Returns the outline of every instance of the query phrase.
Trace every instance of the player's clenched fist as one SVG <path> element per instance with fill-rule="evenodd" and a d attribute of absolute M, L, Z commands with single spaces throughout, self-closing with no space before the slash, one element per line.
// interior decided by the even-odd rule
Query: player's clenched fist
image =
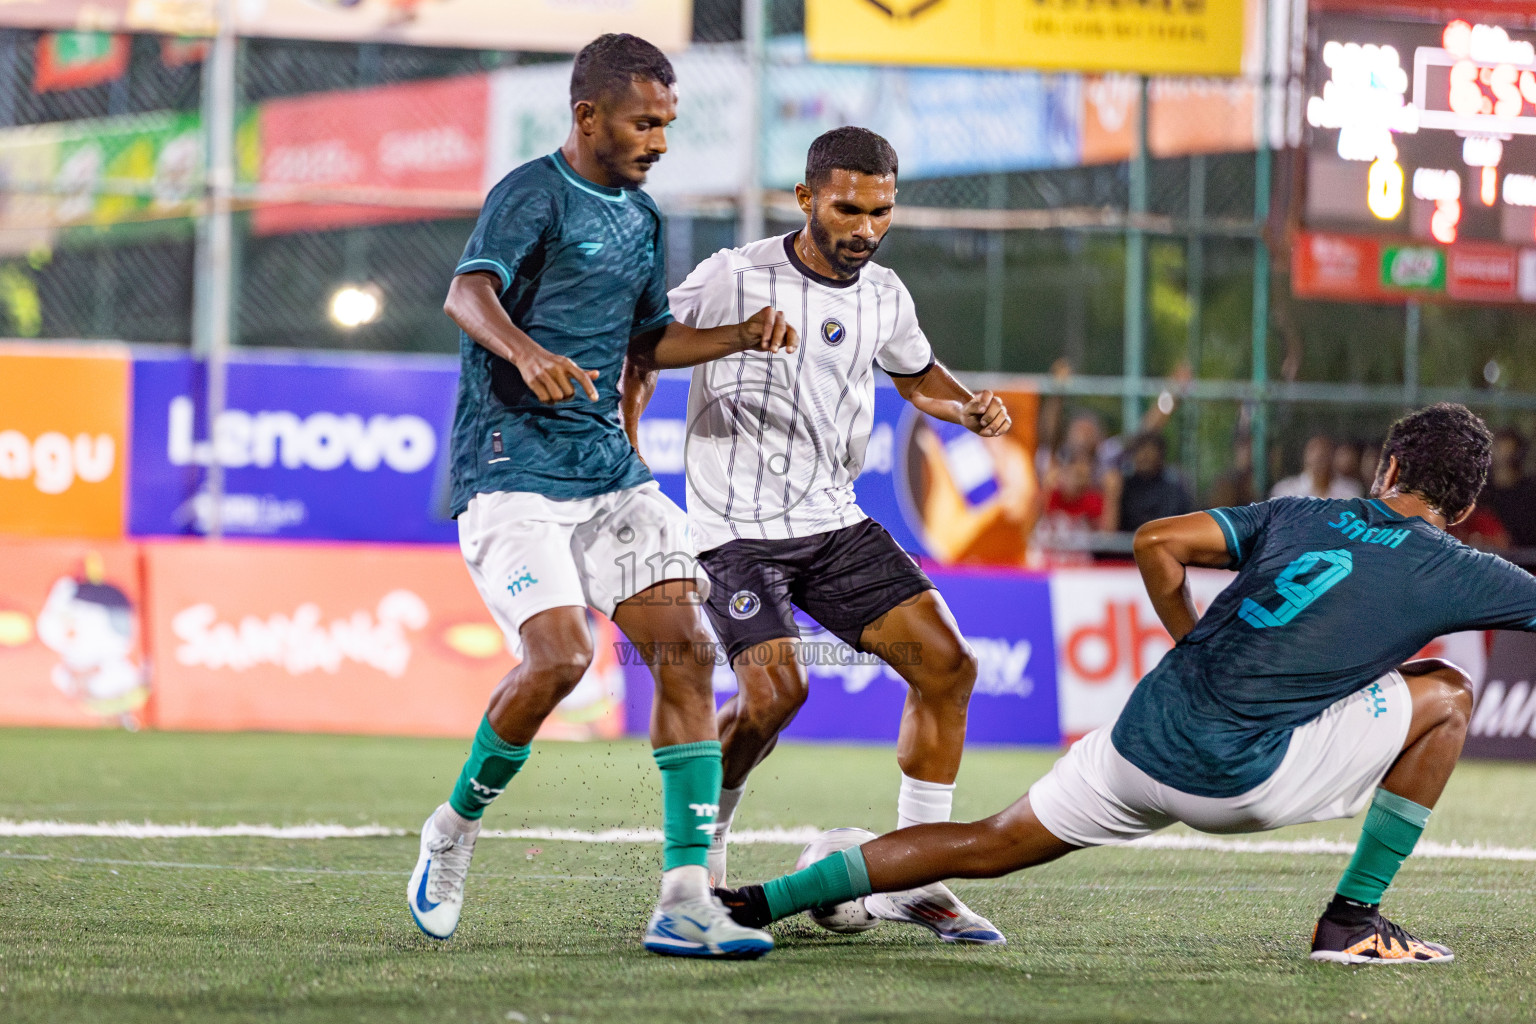
<path fill-rule="evenodd" d="M 590 400 L 597 401 L 600 396 L 592 383 L 599 375 L 599 371 L 581 369 L 572 359 L 552 353 L 538 345 L 531 345 L 517 355 L 514 362 L 525 383 L 540 401 L 551 404 L 572 398 L 575 393 L 573 381 L 580 386 Z"/>
<path fill-rule="evenodd" d="M 742 341 L 747 351 L 776 352 L 794 353 L 798 345 L 798 333 L 787 321 L 783 313 L 766 305 L 750 318 L 739 325 Z"/>
<path fill-rule="evenodd" d="M 1011 418 L 1003 402 L 991 390 L 983 390 L 974 394 L 961 410 L 962 420 L 967 429 L 981 436 L 998 436 L 1007 432 L 1011 427 Z"/>

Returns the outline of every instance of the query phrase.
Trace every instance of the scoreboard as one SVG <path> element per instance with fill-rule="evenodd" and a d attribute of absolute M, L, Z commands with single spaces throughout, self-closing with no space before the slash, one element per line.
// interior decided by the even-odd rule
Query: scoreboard
<path fill-rule="evenodd" d="M 1356 298 L 1412 297 L 1415 292 L 1440 293 L 1449 298 L 1502 301 L 1536 301 L 1536 33 L 1503 27 L 1470 16 L 1430 22 L 1321 12 L 1310 23 L 1305 115 L 1308 126 L 1306 192 L 1301 216 L 1306 229 L 1295 254 L 1298 292 L 1305 294 L 1319 284 Z M 1354 282 L 1343 280 L 1353 266 Z"/>

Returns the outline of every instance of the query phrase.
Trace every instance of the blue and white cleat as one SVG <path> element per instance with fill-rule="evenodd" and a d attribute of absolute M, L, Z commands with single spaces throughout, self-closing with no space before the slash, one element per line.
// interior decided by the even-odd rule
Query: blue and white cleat
<path fill-rule="evenodd" d="M 927 928 L 945 942 L 977 944 L 1006 944 L 1006 938 L 991 922 L 972 911 L 943 883 L 934 883 L 920 888 L 901 892 L 872 894 L 864 899 L 866 910 L 874 917 L 884 920 L 916 924 Z"/>
<path fill-rule="evenodd" d="M 449 939 L 456 929 L 462 908 L 465 881 L 479 830 L 479 821 L 475 822 L 472 830 L 461 834 L 446 833 L 437 828 L 435 810 L 422 826 L 419 858 L 408 884 L 407 894 L 410 911 L 419 929 L 430 937 L 441 940 Z"/>
<path fill-rule="evenodd" d="M 731 959 L 757 959 L 774 948 L 773 938 L 765 931 L 739 925 L 732 919 L 717 898 L 709 896 L 679 903 L 665 909 L 658 907 L 649 922 L 644 937 L 644 949 L 661 955 Z"/>

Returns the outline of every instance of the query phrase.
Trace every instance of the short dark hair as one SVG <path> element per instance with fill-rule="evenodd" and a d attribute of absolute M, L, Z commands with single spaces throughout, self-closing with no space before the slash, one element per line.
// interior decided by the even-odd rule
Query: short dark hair
<path fill-rule="evenodd" d="M 583 100 L 594 102 L 620 94 L 635 80 L 657 82 L 665 86 L 676 84 L 676 75 L 668 58 L 654 45 L 639 37 L 625 33 L 610 33 L 598 37 L 584 47 L 576 56 L 570 83 L 571 105 Z"/>
<path fill-rule="evenodd" d="M 1391 456 L 1398 460 L 1398 489 L 1417 495 L 1451 520 L 1458 518 L 1475 503 L 1485 483 L 1491 463 L 1492 434 L 1481 419 L 1461 404 L 1442 402 L 1411 413 L 1392 424 L 1382 450 L 1382 464 Z"/>
<path fill-rule="evenodd" d="M 854 126 L 844 126 L 827 131 L 813 141 L 808 151 L 805 178 L 805 183 L 813 189 L 826 181 L 831 171 L 838 169 L 879 176 L 888 175 L 896 176 L 898 172 L 898 158 L 895 150 L 885 138 L 870 130 Z"/>

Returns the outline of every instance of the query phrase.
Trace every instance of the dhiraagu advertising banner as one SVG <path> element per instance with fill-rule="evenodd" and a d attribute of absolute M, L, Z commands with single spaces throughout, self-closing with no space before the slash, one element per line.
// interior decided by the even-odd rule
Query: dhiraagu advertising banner
<path fill-rule="evenodd" d="M 140 358 L 134 362 L 130 531 L 137 536 L 199 534 L 207 531 L 214 507 L 206 485 L 207 468 L 216 460 L 224 467 L 223 532 L 235 536 L 453 543 L 458 534 L 446 508 L 447 460 L 457 381 L 457 360 L 439 357 L 261 358 L 245 354 L 229 366 L 226 408 L 215 423 L 208 423 L 203 366 L 188 357 Z"/>

